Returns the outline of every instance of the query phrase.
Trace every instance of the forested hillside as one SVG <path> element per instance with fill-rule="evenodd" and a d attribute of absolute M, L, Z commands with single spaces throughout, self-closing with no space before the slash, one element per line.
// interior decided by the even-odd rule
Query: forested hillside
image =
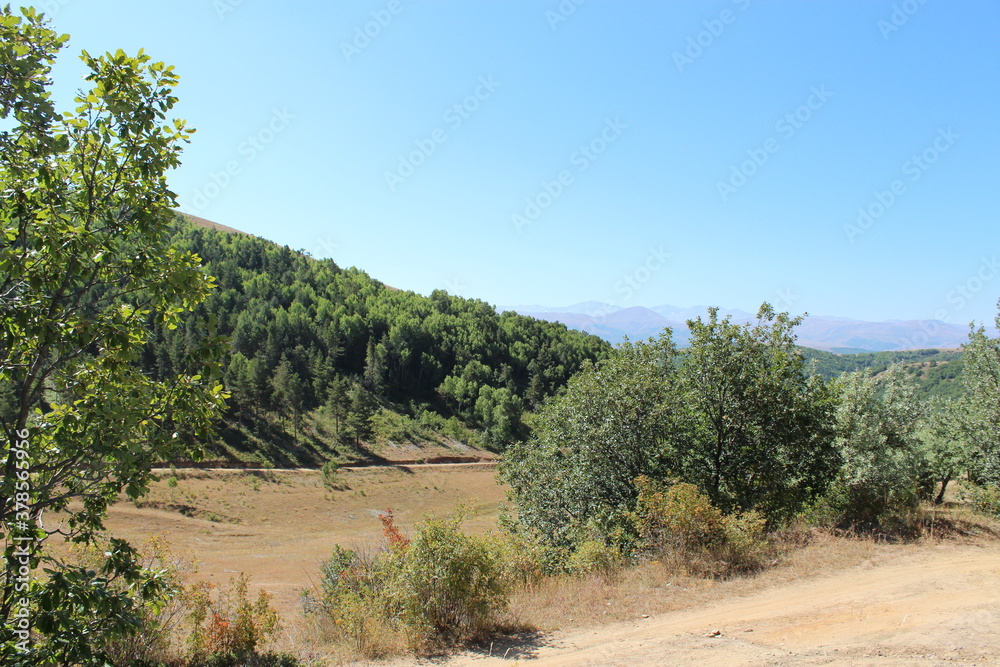
<path fill-rule="evenodd" d="M 964 386 L 961 380 L 964 363 L 962 352 L 931 349 L 907 351 L 890 351 L 849 354 L 838 354 L 807 348 L 801 348 L 809 370 L 818 374 L 827 380 L 836 378 L 845 373 L 869 369 L 877 376 L 893 364 L 899 363 L 913 382 L 915 395 L 922 398 L 956 398 L 964 393 Z"/>
<path fill-rule="evenodd" d="M 172 375 L 211 318 L 219 334 L 232 339 L 224 364 L 227 389 L 231 392 L 228 413 L 215 454 L 246 460 L 261 458 L 279 464 L 316 465 L 339 453 L 348 459 L 368 454 L 361 447 L 365 441 L 458 439 L 497 448 L 523 435 L 522 414 L 562 387 L 586 360 L 605 358 L 611 347 L 596 337 L 511 312 L 498 314 L 489 304 L 436 291 L 428 297 L 389 288 L 358 269 L 341 269 L 333 260 L 319 260 L 253 236 L 208 229 L 179 218 L 172 241 L 179 249 L 197 253 L 218 283 L 205 303 L 177 330 L 158 325 L 142 360 L 146 370 L 160 378 Z"/>

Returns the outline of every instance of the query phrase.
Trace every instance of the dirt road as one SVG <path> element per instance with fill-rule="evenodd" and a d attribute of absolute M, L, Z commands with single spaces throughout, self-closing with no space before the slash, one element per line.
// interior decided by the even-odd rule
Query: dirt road
<path fill-rule="evenodd" d="M 731 666 L 742 665 L 1000 665 L 1000 545 L 993 542 L 982 545 L 943 543 L 904 551 L 902 556 L 764 590 L 744 598 L 726 600 L 700 609 L 679 611 L 630 622 L 554 634 L 539 638 L 534 645 L 493 647 L 493 656 L 471 653 L 455 657 L 446 665 L 527 665 L 576 667 L 588 665 L 641 667 L 667 665 Z"/>

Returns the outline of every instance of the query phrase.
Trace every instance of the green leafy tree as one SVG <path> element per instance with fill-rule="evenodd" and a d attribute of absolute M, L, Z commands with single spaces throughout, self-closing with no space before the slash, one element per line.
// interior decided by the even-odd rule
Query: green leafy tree
<path fill-rule="evenodd" d="M 753 511 L 773 523 L 792 515 L 824 489 L 838 462 L 832 443 L 831 398 L 821 379 L 807 376 L 791 330 L 800 320 L 778 315 L 765 303 L 755 324 L 738 325 L 717 318 L 717 309 L 710 309 L 707 321 L 691 320 L 691 348 L 679 353 L 673 346 L 668 329 L 657 342 L 622 345 L 604 362 L 586 368 L 570 380 L 566 392 L 546 402 L 534 421 L 534 437 L 508 450 L 499 470 L 518 512 L 515 525 L 551 548 L 555 564 L 586 541 L 596 539 L 625 545 L 635 539 L 634 523 L 628 519 L 635 510 L 638 477 L 693 484 L 727 515 Z"/>
<path fill-rule="evenodd" d="M 926 407 L 915 398 L 913 387 L 900 364 L 895 364 L 881 374 L 874 377 L 869 370 L 844 375 L 835 385 L 839 395 L 836 417 L 836 435 L 835 444 L 840 460 L 839 470 L 829 490 L 825 501 L 833 511 L 835 520 L 842 525 L 879 526 L 896 520 L 901 514 L 916 506 L 919 499 L 919 483 L 925 467 L 918 431 Z"/>
<path fill-rule="evenodd" d="M 523 411 L 523 403 L 515 394 L 505 387 L 495 389 L 488 386 L 482 386 L 475 407 L 476 416 L 485 433 L 485 438 L 488 443 L 498 448 L 503 448 L 513 442 L 518 436 L 521 430 L 521 418 Z"/>
<path fill-rule="evenodd" d="M 273 403 L 278 406 L 281 413 L 291 417 L 294 433 L 297 435 L 301 425 L 301 421 L 305 399 L 305 385 L 301 378 L 292 367 L 291 363 L 283 356 L 271 381 Z"/>
<path fill-rule="evenodd" d="M 829 405 L 820 379 L 807 377 L 803 361 L 796 348 L 793 330 L 802 320 L 775 313 L 768 304 L 762 305 L 755 324 L 738 325 L 718 317 L 717 308 L 710 308 L 706 322 L 699 319 L 687 322 L 692 336 L 680 369 L 680 383 L 684 391 L 686 445 L 681 454 L 679 469 L 682 479 L 696 484 L 707 492 L 712 502 L 725 511 L 757 509 L 772 519 L 790 516 L 823 487 L 834 462 L 828 418 Z"/>
<path fill-rule="evenodd" d="M 960 399 L 934 399 L 928 407 L 927 416 L 919 432 L 922 448 L 928 494 L 933 493 L 933 499 L 936 504 L 941 504 L 950 481 L 968 470 L 970 455 L 970 431 L 969 426 L 972 402 L 967 396 Z M 936 493 L 931 487 L 937 485 Z"/>
<path fill-rule="evenodd" d="M 501 479 L 510 486 L 509 496 L 516 506 L 518 524 L 531 536 L 565 553 L 595 532 L 602 540 L 626 529 L 637 493 L 634 481 L 639 475 L 663 476 L 675 457 L 676 416 L 680 410 L 676 385 L 676 351 L 667 333 L 655 344 L 623 344 L 605 361 L 587 367 L 571 380 L 565 393 L 547 402 L 539 414 L 532 439 L 508 449 L 500 466 Z"/>
<path fill-rule="evenodd" d="M 348 407 L 345 421 L 348 431 L 353 438 L 356 446 L 360 446 L 361 442 L 367 439 L 372 435 L 373 429 L 372 419 L 377 411 L 378 404 L 369 392 L 359 384 L 354 384 L 348 392 Z"/>
<path fill-rule="evenodd" d="M 183 371 L 158 380 L 136 368 L 153 322 L 176 328 L 182 314 L 204 300 L 212 285 L 195 255 L 170 248 L 167 241 L 175 198 L 166 185 L 165 172 L 178 165 L 181 146 L 191 134 L 182 121 L 168 121 L 177 75 L 142 52 L 132 58 L 121 51 L 99 57 L 82 54 L 91 88 L 77 95 L 75 110 L 60 116 L 49 99 L 50 67 L 67 37 L 55 34 L 31 8 L 16 14 L 0 8 L 0 115 L 5 121 L 0 136 L 0 181 L 4 202 L 0 212 L 0 383 L 13 389 L 0 419 L 3 432 L 0 533 L 6 547 L 0 590 L 0 656 L 4 665 L 103 664 L 98 639 L 129 628 L 135 619 L 135 600 L 155 595 L 158 585 L 143 577 L 133 550 L 123 542 L 113 541 L 103 572 L 69 567 L 47 548 L 48 539 L 58 532 L 79 543 L 92 543 L 102 532 L 107 509 L 122 493 L 134 499 L 147 490 L 153 464 L 175 457 L 199 455 L 198 439 L 207 437 L 225 396 L 217 380 L 220 343 L 210 332 L 181 359 Z M 46 521 L 46 515 L 64 512 L 60 526 Z M 32 633 L 31 642 L 21 643 L 25 624 Z M 123 580 L 129 585 L 112 589 L 110 580 Z M 28 619 L 15 618 L 27 608 Z"/>
<path fill-rule="evenodd" d="M 969 400 L 969 408 L 966 421 L 968 429 L 969 449 L 968 463 L 971 481 L 985 486 L 1000 487 L 1000 340 L 987 336 L 985 330 L 981 327 L 970 331 L 969 341 L 963 346 L 965 357 L 965 383 Z M 996 321 L 1000 327 L 1000 315 Z"/>

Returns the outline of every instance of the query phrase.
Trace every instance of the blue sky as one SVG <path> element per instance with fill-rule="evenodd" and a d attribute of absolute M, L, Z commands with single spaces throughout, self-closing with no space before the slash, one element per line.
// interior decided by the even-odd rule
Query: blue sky
<path fill-rule="evenodd" d="M 789 312 L 871 319 L 942 319 L 953 323 L 992 322 L 1000 292 L 999 164 L 1000 5 L 994 2 L 926 0 L 829 2 L 566 0 L 275 2 L 228 0 L 119 1 L 49 0 L 40 6 L 72 39 L 54 74 L 63 100 L 82 82 L 78 51 L 145 50 L 176 68 L 182 77 L 177 114 L 198 130 L 171 182 L 183 210 L 368 272 L 385 283 L 425 294 L 437 288 L 501 305 L 537 303 L 559 306 L 592 299 L 620 306 L 711 305 L 754 310 L 764 299 Z"/>

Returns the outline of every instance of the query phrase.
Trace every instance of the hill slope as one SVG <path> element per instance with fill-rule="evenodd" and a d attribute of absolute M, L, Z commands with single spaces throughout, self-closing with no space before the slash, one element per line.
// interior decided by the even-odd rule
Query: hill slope
<path fill-rule="evenodd" d="M 587 361 L 603 357 L 611 349 L 604 341 L 561 325 L 511 313 L 499 314 L 485 302 L 454 297 L 438 290 L 429 296 L 391 289 L 357 269 L 342 269 L 331 260 L 317 260 L 268 241 L 190 217 L 178 221 L 172 243 L 180 249 L 198 253 L 219 286 L 182 327 L 172 331 L 156 324 L 142 364 L 148 373 L 161 377 L 181 372 L 196 340 L 205 333 L 210 315 L 219 333 L 232 339 L 223 363 L 232 396 L 220 443 L 215 443 L 213 455 L 230 459 L 268 461 L 280 466 L 319 465 L 331 457 L 347 460 L 377 457 L 370 445 L 404 441 L 454 443 L 459 441 L 499 448 L 523 435 L 522 414 L 556 391 Z"/>

